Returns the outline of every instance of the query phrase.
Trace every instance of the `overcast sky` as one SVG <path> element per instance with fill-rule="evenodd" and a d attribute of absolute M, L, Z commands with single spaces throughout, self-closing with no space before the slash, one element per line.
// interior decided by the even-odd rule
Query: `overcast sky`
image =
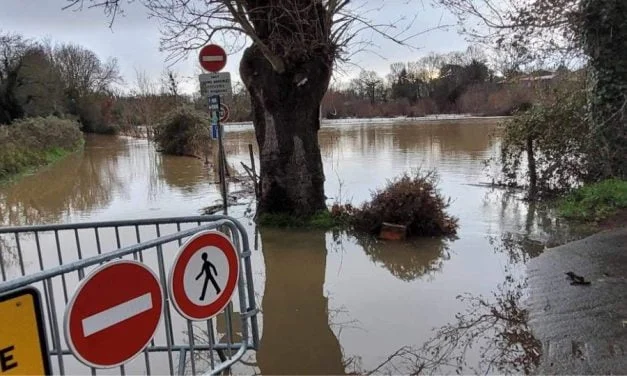
<path fill-rule="evenodd" d="M 124 3 L 125 15 L 116 19 L 113 27 L 109 29 L 109 22 L 100 9 L 85 9 L 81 11 L 61 10 L 67 0 L 1 0 L 0 15 L 0 30 L 4 32 L 15 32 L 34 39 L 48 38 L 54 42 L 69 42 L 81 45 L 97 53 L 103 61 L 110 57 L 116 57 L 127 88 L 131 89 L 135 83 L 136 70 L 142 71 L 157 80 L 168 64 L 165 60 L 167 54 L 159 52 L 159 26 L 157 20 L 148 18 L 145 9 L 136 1 L 131 4 Z M 353 56 L 352 62 L 367 70 L 375 70 L 382 76 L 388 73 L 390 64 L 396 61 L 412 61 L 432 51 L 446 52 L 466 49 L 467 44 L 457 31 L 455 26 L 445 30 L 432 31 L 414 39 L 412 43 L 420 49 L 414 50 L 402 47 L 380 37 L 363 34 L 364 38 L 373 39 L 373 52 L 363 52 Z M 367 3 L 369 9 L 381 7 L 369 15 L 376 22 L 388 22 L 399 19 L 399 15 L 417 16 L 412 28 L 408 33 L 415 33 L 443 24 L 454 24 L 454 20 L 445 10 L 432 8 L 427 4 L 430 0 L 372 0 Z M 183 89 L 188 93 L 196 88 L 197 75 L 200 71 L 196 54 L 191 54 L 187 59 L 171 67 L 184 79 Z M 238 79 L 239 53 L 228 57 L 228 64 L 224 71 L 230 71 L 234 79 Z M 345 82 L 358 73 L 360 68 L 348 64 L 343 68 L 345 72 L 335 78 Z M 353 4 L 361 4 L 364 0 L 353 0 Z"/>

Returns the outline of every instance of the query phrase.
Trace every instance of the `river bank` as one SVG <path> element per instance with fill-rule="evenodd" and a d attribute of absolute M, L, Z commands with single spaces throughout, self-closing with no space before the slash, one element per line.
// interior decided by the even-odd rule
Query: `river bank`
<path fill-rule="evenodd" d="M 610 228 L 589 237 L 548 250 L 539 256 L 530 260 L 527 266 L 529 294 L 528 303 L 530 325 L 535 336 L 542 344 L 542 359 L 537 372 L 541 374 L 622 374 L 627 367 L 627 304 L 627 228 L 624 215 L 613 219 Z M 566 273 L 573 272 L 589 281 L 590 285 L 572 285 Z"/>
<path fill-rule="evenodd" d="M 29 118 L 16 121 L 10 125 L 0 125 L 0 184 L 16 180 L 25 175 L 32 173 L 38 169 L 50 165 L 83 148 L 84 144 L 84 139 L 77 122 L 53 117 L 45 118 Z"/>

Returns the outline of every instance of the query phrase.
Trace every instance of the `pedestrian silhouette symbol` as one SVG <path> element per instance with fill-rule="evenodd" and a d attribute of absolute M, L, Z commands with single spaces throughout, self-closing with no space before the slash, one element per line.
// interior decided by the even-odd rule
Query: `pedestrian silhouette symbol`
<path fill-rule="evenodd" d="M 200 279 L 201 276 L 205 275 L 204 283 L 203 284 L 202 293 L 199 299 L 204 301 L 209 279 L 211 281 L 216 291 L 216 294 L 220 294 L 221 290 L 213 276 L 214 273 L 216 277 L 218 274 L 216 267 L 211 262 L 207 260 L 208 256 L 206 252 L 203 252 L 202 255 L 203 262 L 201 271 L 195 279 L 196 280 Z M 211 272 L 213 270 L 213 274 Z"/>

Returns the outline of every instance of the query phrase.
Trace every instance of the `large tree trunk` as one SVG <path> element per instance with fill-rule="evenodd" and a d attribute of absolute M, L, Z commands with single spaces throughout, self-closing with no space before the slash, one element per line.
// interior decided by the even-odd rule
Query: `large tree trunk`
<path fill-rule="evenodd" d="M 331 64 L 324 56 L 310 58 L 306 63 L 287 65 L 284 73 L 277 73 L 258 48 L 254 45 L 246 50 L 240 64 L 240 74 L 251 96 L 255 132 L 260 152 L 260 168 L 261 190 L 259 209 L 260 213 L 283 213 L 296 216 L 308 216 L 325 208 L 324 175 L 318 139 L 318 131 L 320 127 L 320 104 L 329 84 L 332 68 Z"/>

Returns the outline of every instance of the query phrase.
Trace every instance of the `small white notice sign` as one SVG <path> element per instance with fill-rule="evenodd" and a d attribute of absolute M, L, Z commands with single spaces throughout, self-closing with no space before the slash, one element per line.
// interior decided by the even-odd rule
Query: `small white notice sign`
<path fill-rule="evenodd" d="M 218 95 L 227 97 L 231 97 L 232 95 L 231 77 L 229 72 L 221 72 L 217 73 L 212 73 L 200 74 L 199 79 L 201 90 L 202 95 L 206 97 L 213 95 Z"/>

